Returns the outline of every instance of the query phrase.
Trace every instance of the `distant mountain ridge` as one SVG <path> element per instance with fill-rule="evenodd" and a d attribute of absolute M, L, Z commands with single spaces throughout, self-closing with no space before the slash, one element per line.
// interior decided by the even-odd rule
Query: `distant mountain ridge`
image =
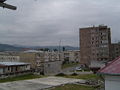
<path fill-rule="evenodd" d="M 6 44 L 0 44 L 0 51 L 20 51 L 21 49 L 21 47 L 16 47 L 12 45 Z"/>
<path fill-rule="evenodd" d="M 59 50 L 63 50 L 63 47 L 66 49 L 64 50 L 79 50 L 79 47 L 65 46 L 27 46 L 15 45 L 4 44 L 0 44 L 0 51 L 21 51 L 25 49 L 25 48 L 32 49 L 39 49 L 48 48 L 50 50 L 54 50 L 55 49 Z"/>

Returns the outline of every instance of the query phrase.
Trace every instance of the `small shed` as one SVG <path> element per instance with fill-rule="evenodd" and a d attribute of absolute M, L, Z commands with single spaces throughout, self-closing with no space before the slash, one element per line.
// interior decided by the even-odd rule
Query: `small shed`
<path fill-rule="evenodd" d="M 98 71 L 98 74 L 104 75 L 103 76 L 105 80 L 105 90 L 120 90 L 120 57 L 116 58 L 116 59 L 112 61 L 104 67 Z"/>
<path fill-rule="evenodd" d="M 6 75 L 11 74 L 17 74 L 23 72 L 29 71 L 30 69 L 30 63 L 18 62 L 0 62 L 0 75 L 3 75 L 8 74 Z"/>

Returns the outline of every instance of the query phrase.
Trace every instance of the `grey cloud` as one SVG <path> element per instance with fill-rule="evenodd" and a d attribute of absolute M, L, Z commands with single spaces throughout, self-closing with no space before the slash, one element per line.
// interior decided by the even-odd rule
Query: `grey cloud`
<path fill-rule="evenodd" d="M 15 44 L 28 45 L 58 45 L 60 40 L 61 40 L 63 45 L 66 45 L 79 46 L 79 28 L 87 26 L 103 24 L 107 25 L 112 28 L 112 41 L 119 40 L 119 36 L 120 30 L 119 31 L 120 26 L 119 24 L 120 18 L 119 13 L 120 15 L 120 5 L 119 7 L 120 1 L 118 0 L 68 0 L 36 0 L 38 1 L 30 0 L 8 0 L 7 4 L 8 3 L 10 3 L 17 6 L 18 7 L 17 11 L 13 11 L 5 9 L 0 8 L 0 36 L 0 41 L 3 43 Z"/>

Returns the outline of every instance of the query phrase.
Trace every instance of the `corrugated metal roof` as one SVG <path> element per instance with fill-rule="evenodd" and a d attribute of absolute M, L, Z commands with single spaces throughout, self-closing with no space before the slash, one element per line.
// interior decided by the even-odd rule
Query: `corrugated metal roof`
<path fill-rule="evenodd" d="M 23 65 L 30 64 L 30 63 L 18 62 L 0 62 L 0 65 L 10 66 L 19 65 Z"/>
<path fill-rule="evenodd" d="M 96 67 L 103 68 L 105 66 L 105 62 L 103 61 L 92 60 L 89 66 L 90 67 Z"/>
<path fill-rule="evenodd" d="M 43 52 L 43 51 L 31 50 L 28 50 L 26 51 L 23 52 L 33 53 L 36 53 Z"/>
<path fill-rule="evenodd" d="M 98 71 L 98 73 L 103 74 L 116 75 L 120 75 L 120 57 L 117 58 L 109 63 L 108 65 Z"/>

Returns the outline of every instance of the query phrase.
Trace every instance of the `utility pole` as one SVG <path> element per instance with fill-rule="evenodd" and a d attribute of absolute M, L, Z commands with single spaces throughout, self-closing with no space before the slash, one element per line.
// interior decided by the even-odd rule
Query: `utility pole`
<path fill-rule="evenodd" d="M 61 39 L 59 42 L 59 59 L 60 61 L 60 57 L 61 49 L 60 51 L 61 47 Z"/>
<path fill-rule="evenodd" d="M 59 42 L 59 52 L 61 52 L 61 39 Z"/>

